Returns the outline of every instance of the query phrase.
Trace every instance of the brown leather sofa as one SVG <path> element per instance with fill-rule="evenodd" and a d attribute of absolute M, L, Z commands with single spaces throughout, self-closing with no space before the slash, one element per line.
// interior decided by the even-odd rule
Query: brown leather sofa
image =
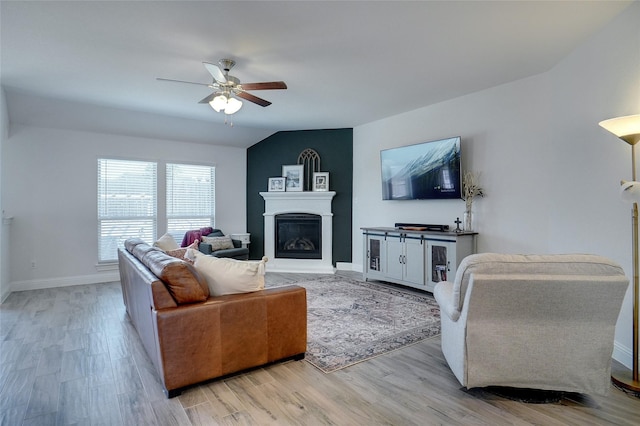
<path fill-rule="evenodd" d="M 125 242 L 125 249 L 119 249 L 119 267 L 124 301 L 126 309 L 148 355 L 154 364 L 163 385 L 165 394 L 170 398 L 180 394 L 183 388 L 200 382 L 286 359 L 303 359 L 306 351 L 307 327 L 306 290 L 298 286 L 272 288 L 250 293 L 211 297 L 205 281 L 189 263 L 171 256 L 139 239 L 130 239 Z"/>

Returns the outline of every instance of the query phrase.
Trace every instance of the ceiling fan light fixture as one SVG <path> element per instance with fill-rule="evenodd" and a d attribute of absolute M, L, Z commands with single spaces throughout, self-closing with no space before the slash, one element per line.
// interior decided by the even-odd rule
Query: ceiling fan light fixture
<path fill-rule="evenodd" d="M 246 91 L 262 90 L 287 89 L 287 85 L 282 81 L 273 81 L 249 83 L 241 85 L 240 79 L 228 74 L 235 64 L 233 59 L 221 59 L 217 66 L 208 62 L 203 62 L 204 67 L 211 75 L 214 80 L 210 83 L 201 83 L 160 78 L 157 80 L 169 81 L 207 86 L 214 92 L 199 101 L 200 105 L 208 103 L 216 112 L 224 112 L 226 125 L 228 117 L 239 111 L 243 105 L 243 101 L 238 98 L 251 102 L 259 106 L 264 107 L 271 105 L 271 103 Z"/>
<path fill-rule="evenodd" d="M 237 99 L 232 97 L 230 97 L 227 102 L 227 104 L 225 110 L 225 114 L 233 114 L 240 110 L 241 106 L 242 107 L 243 103 Z"/>
<path fill-rule="evenodd" d="M 212 108 L 217 112 L 219 112 L 227 107 L 227 97 L 221 94 L 217 96 L 209 103 Z"/>

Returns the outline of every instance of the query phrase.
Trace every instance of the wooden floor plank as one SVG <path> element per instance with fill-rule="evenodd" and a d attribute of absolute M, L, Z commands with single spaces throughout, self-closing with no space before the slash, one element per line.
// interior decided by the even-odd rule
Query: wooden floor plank
<path fill-rule="evenodd" d="M 508 400 L 485 389 L 463 389 L 443 358 L 438 336 L 326 375 L 306 361 L 286 361 L 220 380 L 207 382 L 187 389 L 179 398 L 166 399 L 158 375 L 126 315 L 119 282 L 12 293 L 0 308 L 0 425 L 96 424 L 177 425 L 413 425 L 435 424 L 522 425 L 640 425 L 640 400 L 612 387 L 608 397 L 570 394 L 556 404 L 530 404 Z M 317 275 L 267 273 L 268 284 L 289 283 L 312 278 Z M 339 272 L 351 278 L 360 279 L 359 273 Z"/>

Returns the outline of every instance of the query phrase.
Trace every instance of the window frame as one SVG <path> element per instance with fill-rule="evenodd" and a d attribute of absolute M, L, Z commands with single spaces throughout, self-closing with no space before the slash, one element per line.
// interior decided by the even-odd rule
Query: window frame
<path fill-rule="evenodd" d="M 179 245 L 187 230 L 205 227 L 215 227 L 216 166 L 213 164 L 166 161 L 111 157 L 98 157 L 97 162 L 97 213 L 98 265 L 105 264 L 112 264 L 117 262 L 117 248 L 122 248 L 125 239 L 138 236 L 150 244 L 157 239 L 160 234 L 170 233 Z M 149 167 L 153 170 L 152 176 L 148 176 L 153 183 L 151 209 L 152 215 L 105 214 L 108 207 L 102 199 L 108 195 L 109 189 L 104 188 L 107 177 L 102 175 L 104 166 L 110 163 L 120 166 L 127 163 L 142 165 Z M 168 203 L 185 202 L 185 191 L 181 192 L 178 199 L 170 192 L 176 190 L 174 170 L 179 168 L 196 170 L 201 168 L 206 170 L 210 179 L 210 183 L 207 189 L 210 209 L 204 214 L 196 210 L 196 215 L 177 211 Z M 117 226 L 111 227 L 115 229 L 112 233 L 121 235 L 105 235 L 109 221 L 115 221 L 122 229 L 128 223 L 134 224 L 143 231 L 136 233 L 127 232 L 123 233 L 117 232 Z M 172 222 L 184 221 L 184 227 L 172 227 Z M 189 191 L 191 195 L 200 196 L 201 191 Z M 107 248 L 109 244 L 105 242 L 105 238 L 112 238 L 111 247 Z"/>
<path fill-rule="evenodd" d="M 165 173 L 165 218 L 166 232 L 174 236 L 174 238 L 179 244 L 185 232 L 192 229 L 198 229 L 204 227 L 215 227 L 215 205 L 216 189 L 215 187 L 216 179 L 215 175 L 216 169 L 215 165 L 180 162 L 167 162 L 164 167 Z M 208 188 L 208 203 L 210 203 L 209 209 L 200 210 L 200 214 L 179 214 L 173 213 L 178 210 L 175 203 L 187 201 L 183 198 L 173 195 L 180 183 L 174 176 L 176 176 L 175 170 L 182 169 L 191 169 L 190 176 L 194 177 L 194 171 L 198 169 L 206 169 L 207 174 L 210 181 Z M 181 227 L 172 227 L 171 221 L 182 221 L 186 224 Z M 189 194 L 198 196 L 203 195 L 201 191 L 189 192 Z M 200 173 L 199 177 L 202 178 L 206 173 Z M 198 200 L 188 200 L 194 202 L 198 203 Z"/>
<path fill-rule="evenodd" d="M 144 238 L 155 238 L 157 234 L 158 221 L 157 170 L 157 162 L 133 159 L 113 158 L 101 158 L 97 158 L 97 214 L 98 264 L 117 262 L 117 250 L 127 238 L 137 237 Z M 125 178 L 118 182 L 114 175 L 110 180 L 109 175 L 133 173 L 142 174 L 143 179 L 134 182 Z M 150 197 L 150 199 L 135 203 L 128 203 L 121 201 L 133 195 L 137 195 L 141 198 Z M 130 227 L 140 231 L 131 231 Z M 115 201 L 109 203 L 110 198 Z"/>

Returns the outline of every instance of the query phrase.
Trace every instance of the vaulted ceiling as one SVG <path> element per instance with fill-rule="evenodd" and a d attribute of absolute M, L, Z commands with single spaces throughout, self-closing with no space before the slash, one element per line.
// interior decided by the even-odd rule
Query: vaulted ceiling
<path fill-rule="evenodd" d="M 18 123 L 248 147 L 276 131 L 352 127 L 547 71 L 626 8 L 631 1 L 299 1 L 83 1 L 1 1 L 0 6 L 0 78 L 6 92 L 10 121 Z M 157 81 L 156 77 L 206 83 L 212 79 L 201 63 L 228 57 L 238 62 L 230 73 L 244 82 L 284 80 L 289 89 L 251 92 L 273 103 L 265 108 L 247 102 L 233 118 L 233 127 L 224 124 L 224 115 L 197 101 L 212 92 L 205 86 Z"/>

